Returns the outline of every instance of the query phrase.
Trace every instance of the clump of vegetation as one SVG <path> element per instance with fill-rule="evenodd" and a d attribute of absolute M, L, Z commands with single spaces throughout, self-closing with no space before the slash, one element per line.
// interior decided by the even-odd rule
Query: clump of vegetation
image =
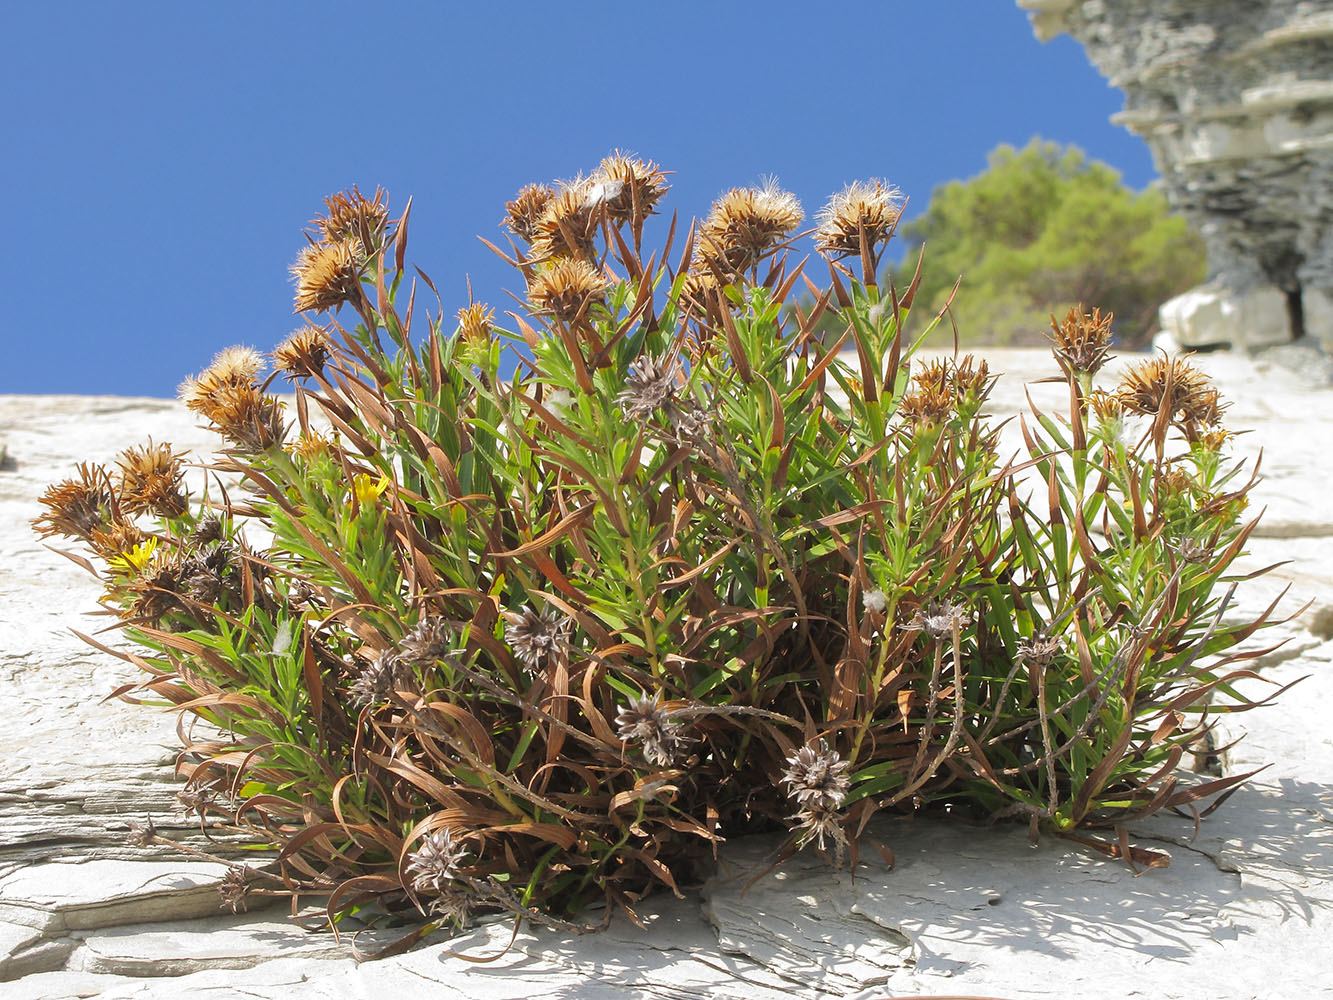
<path fill-rule="evenodd" d="M 655 887 L 679 892 L 723 840 L 754 831 L 787 831 L 787 853 L 808 847 L 855 865 L 874 814 L 938 810 L 980 821 L 1017 817 L 1037 831 L 1115 830 L 1110 838 L 1078 834 L 1114 855 L 1126 850 L 1125 821 L 1225 792 L 1243 775 L 1180 787 L 1174 770 L 1212 729 L 1212 698 L 1248 672 L 1236 647 L 1261 625 L 1225 623 L 1219 586 L 1255 524 L 1243 520 L 1249 481 L 1228 460 L 1221 398 L 1188 361 L 1156 359 L 1133 368 L 1113 392 L 1093 387 L 1107 354 L 1111 317 L 1072 309 L 1051 331 L 1069 413 L 1026 417 L 1027 456 L 1005 461 L 985 407 L 996 376 L 972 356 L 920 363 L 902 332 L 923 284 L 877 284 L 902 201 L 884 182 L 857 183 L 831 199 L 813 235 L 829 271 L 809 310 L 787 308 L 804 271 L 788 257 L 804 213 L 794 197 L 772 185 L 728 191 L 700 224 L 670 227 L 661 247 L 644 254 L 644 227 L 668 190 L 656 165 L 616 154 L 583 180 L 524 188 L 506 210 L 527 304 L 504 330 L 486 305 L 423 307 L 432 282 L 407 268 L 408 211 L 393 220 L 384 193 L 331 196 L 292 272 L 304 324 L 269 356 L 232 347 L 181 386 L 181 399 L 222 437 L 204 496 L 186 495 L 180 455 L 155 443 L 127 450 L 114 469 L 90 464 L 46 493 L 38 530 L 83 542 L 101 562 L 106 604 L 141 652 L 119 654 L 146 672 L 137 696 L 170 702 L 194 719 L 178 767 L 190 803 L 279 848 L 280 891 L 326 896 L 331 917 L 370 903 L 430 915 L 429 928 L 487 908 L 587 927 L 589 907 L 628 911 Z M 225 889 L 235 907 L 260 877 L 236 868 Z M 837 317 L 836 344 L 814 335 L 825 315 Z"/>
<path fill-rule="evenodd" d="M 1117 316 L 1115 335 L 1122 346 L 1141 350 L 1157 327 L 1157 307 L 1205 279 L 1206 263 L 1203 242 L 1180 215 L 1171 213 L 1160 189 L 1132 192 L 1110 166 L 1090 160 L 1076 147 L 1035 140 L 1020 151 L 1004 144 L 991 153 L 987 170 L 972 178 L 937 187 L 924 214 L 902 228 L 910 250 L 900 265 L 900 284 L 910 277 L 920 245 L 928 246 L 931 265 L 921 280 L 921 305 L 937 310 L 950 295 L 955 281 L 962 275 L 961 293 L 953 306 L 962 339 L 968 342 L 1036 344 L 1050 312 L 1061 315 L 1074 303 L 1094 302 Z"/>

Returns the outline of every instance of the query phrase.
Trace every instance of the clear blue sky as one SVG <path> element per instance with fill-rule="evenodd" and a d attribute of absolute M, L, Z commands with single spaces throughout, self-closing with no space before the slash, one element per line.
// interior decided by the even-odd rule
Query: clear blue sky
<path fill-rule="evenodd" d="M 229 343 L 271 348 L 296 326 L 287 270 L 324 195 L 351 185 L 388 187 L 396 210 L 414 195 L 410 256 L 437 281 L 451 312 L 466 301 L 465 276 L 497 307 L 519 278 L 474 239 L 478 233 L 496 239 L 504 202 L 523 184 L 589 170 L 614 146 L 632 150 L 676 172 L 666 210 L 700 215 L 723 189 L 774 173 L 813 213 L 830 193 L 856 177 L 885 176 L 911 196 L 910 214 L 924 208 L 934 185 L 979 172 L 997 143 L 1025 144 L 1034 135 L 1079 145 L 1139 188 L 1155 176 L 1145 145 L 1106 119 L 1123 104 L 1068 37 L 1040 45 L 1012 0 L 886 0 L 858 3 L 769 2 L 567 3 L 120 2 L 64 2 L 4 3 L 0 179 L 9 202 L 0 236 L 5 295 L 0 327 L 7 363 L 0 368 L 0 392 L 172 395 L 179 380 Z"/>

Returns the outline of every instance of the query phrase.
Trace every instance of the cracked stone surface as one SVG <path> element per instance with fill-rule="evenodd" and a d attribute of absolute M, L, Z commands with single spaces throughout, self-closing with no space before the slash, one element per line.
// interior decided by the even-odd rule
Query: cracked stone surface
<path fill-rule="evenodd" d="M 437 934 L 407 954 L 359 966 L 352 958 L 350 934 L 310 933 L 287 919 L 282 905 L 235 915 L 220 909 L 215 888 L 222 866 L 124 846 L 127 823 L 150 813 L 165 833 L 199 847 L 208 841 L 174 803 L 174 720 L 154 710 L 100 699 L 135 676 L 131 667 L 83 645 L 68 629 L 95 630 L 96 580 L 40 544 L 26 529 L 40 491 L 82 459 L 105 460 L 149 435 L 200 452 L 214 443 L 183 409 L 166 401 L 76 397 L 0 397 L 0 434 L 10 453 L 0 479 L 0 669 L 8 696 L 0 709 L 6 747 L 0 765 L 0 994 L 8 1000 L 246 996 L 287 1000 L 392 993 L 467 998 L 786 998 L 972 995 L 1022 1000 L 1079 996 L 1294 1000 L 1333 994 L 1325 957 L 1333 927 L 1333 666 L 1333 610 L 1333 472 L 1325 460 L 1333 390 L 1317 367 L 1214 353 L 1196 358 L 1234 402 L 1228 421 L 1255 430 L 1236 441 L 1239 454 L 1264 461 L 1252 504 L 1268 511 L 1238 569 L 1285 564 L 1240 589 L 1231 615 L 1255 614 L 1289 586 L 1285 613 L 1312 601 L 1308 614 L 1254 637 L 1264 645 L 1287 642 L 1265 658 L 1264 678 L 1242 688 L 1252 698 L 1303 676 L 1275 710 L 1228 716 L 1227 733 L 1246 736 L 1225 758 L 1229 774 L 1270 765 L 1200 825 L 1159 815 L 1137 825 L 1136 843 L 1171 853 L 1171 867 L 1139 874 L 1059 839 L 1029 846 L 1025 830 L 882 819 L 870 833 L 895 854 L 892 870 L 868 847 L 853 877 L 803 855 L 745 888 L 769 862 L 774 841 L 749 837 L 724 845 L 720 870 L 701 891 L 685 898 L 653 897 L 637 908 L 646 930 L 618 917 L 604 934 L 582 936 L 491 921 L 452 938 Z M 1004 372 L 989 410 L 999 419 L 1018 412 L 1027 382 L 1053 372 L 1044 351 L 986 351 L 993 370 Z M 1059 384 L 1027 387 L 1037 404 L 1056 412 L 1065 400 Z M 362 931 L 361 945 L 385 943 L 401 930 Z M 1022 435 L 1010 425 L 1004 442 L 1017 449 Z"/>

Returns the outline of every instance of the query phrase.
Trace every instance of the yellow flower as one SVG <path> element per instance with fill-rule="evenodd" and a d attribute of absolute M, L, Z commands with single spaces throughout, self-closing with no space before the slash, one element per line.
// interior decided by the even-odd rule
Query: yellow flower
<path fill-rule="evenodd" d="M 376 505 L 380 497 L 391 484 L 391 480 L 386 475 L 381 475 L 378 480 L 367 474 L 361 473 L 353 476 L 353 495 L 358 506 L 364 507 Z"/>
<path fill-rule="evenodd" d="M 149 537 L 119 555 L 109 557 L 107 561 L 110 567 L 128 575 L 140 575 L 151 561 L 158 545 L 157 537 Z"/>

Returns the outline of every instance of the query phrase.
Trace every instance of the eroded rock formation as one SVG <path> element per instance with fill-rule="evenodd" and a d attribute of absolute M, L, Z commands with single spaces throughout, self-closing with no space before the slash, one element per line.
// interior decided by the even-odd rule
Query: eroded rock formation
<path fill-rule="evenodd" d="M 1333 3 L 1323 0 L 1020 0 L 1043 41 L 1065 32 L 1083 44 L 1092 63 L 1126 94 L 1125 109 L 1112 118 L 1148 142 L 1171 204 L 1186 215 L 1206 239 L 1210 273 L 1209 282 L 1166 305 L 1161 324 L 1185 345 L 1220 343 L 1254 347 L 1308 336 L 1333 352 Z"/>

